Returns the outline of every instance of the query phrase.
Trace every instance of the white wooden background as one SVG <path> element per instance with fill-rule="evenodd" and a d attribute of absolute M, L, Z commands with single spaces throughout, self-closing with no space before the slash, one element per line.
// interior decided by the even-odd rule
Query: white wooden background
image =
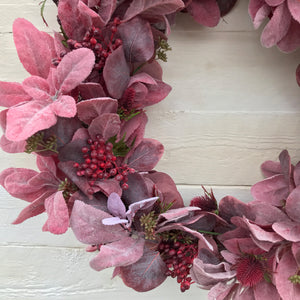
<path fill-rule="evenodd" d="M 300 159 L 300 108 L 299 89 L 296 85 L 294 75 L 296 66 L 300 63 L 300 51 L 286 56 L 275 48 L 267 49 L 262 48 L 259 41 L 260 32 L 254 32 L 247 11 L 247 1 L 241 0 L 236 8 L 214 29 L 207 29 L 196 24 L 186 15 L 180 16 L 170 38 L 170 43 L 174 50 L 168 55 L 169 61 L 164 66 L 164 80 L 173 86 L 173 91 L 164 102 L 148 109 L 149 121 L 147 136 L 158 138 L 165 146 L 165 154 L 157 169 L 169 173 L 174 179 L 187 203 L 195 195 L 201 193 L 200 184 L 213 188 L 218 199 L 228 194 L 234 195 L 245 202 L 250 200 L 249 186 L 262 178 L 258 166 L 266 159 L 276 159 L 281 149 L 288 148 L 294 163 Z M 173 280 L 168 280 L 158 289 L 141 295 L 125 287 L 119 279 L 110 280 L 112 269 L 99 273 L 89 268 L 88 262 L 92 254 L 85 253 L 84 246 L 77 242 L 71 232 L 61 236 L 56 236 L 40 231 L 46 216 L 39 216 L 20 225 L 10 225 L 26 203 L 11 197 L 1 188 L 0 195 L 0 299 L 28 299 L 32 300 L 55 299 L 63 300 L 104 299 L 112 298 L 119 299 L 206 299 L 206 292 L 201 291 L 195 286 L 184 294 L 179 293 L 179 285 Z M 14 47 L 11 30 L 13 21 L 16 17 L 24 17 L 32 22 L 37 27 L 46 31 L 52 30 L 44 27 L 39 15 L 38 0 L 0 0 L 1 17 L 0 22 L 0 80 L 11 81 L 22 81 L 27 75 L 19 62 Z M 33 157 L 24 154 L 12 155 L 1 152 L 0 162 L 1 170 L 11 166 L 35 168 Z M 55 28 L 56 11 L 55 6 L 48 2 L 45 13 L 51 28 Z"/>

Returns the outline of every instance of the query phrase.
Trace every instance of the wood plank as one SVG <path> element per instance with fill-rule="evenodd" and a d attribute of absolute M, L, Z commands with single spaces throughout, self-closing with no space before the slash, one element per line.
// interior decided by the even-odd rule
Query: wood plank
<path fill-rule="evenodd" d="M 0 256 L 6 259 L 1 263 L 0 279 L 1 283 L 0 288 L 0 299 L 37 300 L 48 300 L 52 299 L 59 300 L 108 299 L 112 297 L 116 299 L 147 299 L 161 299 L 168 300 L 187 299 L 206 299 L 207 292 L 199 290 L 194 284 L 190 290 L 183 294 L 179 290 L 179 286 L 175 280 L 169 279 L 156 289 L 146 293 L 140 294 L 131 289 L 127 288 L 119 278 L 111 279 L 112 269 L 108 269 L 98 273 L 90 268 L 88 262 L 96 253 L 87 253 L 82 249 L 55 248 L 41 247 L 15 247 L 11 246 L 7 247 L 0 247 Z"/>

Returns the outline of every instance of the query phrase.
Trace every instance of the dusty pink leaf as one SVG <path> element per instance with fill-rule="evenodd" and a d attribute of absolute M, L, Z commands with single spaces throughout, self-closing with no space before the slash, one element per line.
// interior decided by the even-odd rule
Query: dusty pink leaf
<path fill-rule="evenodd" d="M 101 19 L 103 20 L 104 24 L 108 24 L 107 23 L 110 19 L 116 7 L 117 2 L 115 1 L 117 0 L 101 0 L 101 5 L 100 5 L 98 13 Z M 88 3 L 89 7 L 91 7 L 95 6 L 99 4 L 99 1 L 97 0 L 89 0 Z"/>
<path fill-rule="evenodd" d="M 291 52 L 297 50 L 300 46 L 300 24 L 296 21 L 293 19 L 292 18 L 291 23 L 289 29 L 289 30 L 285 36 L 279 41 L 277 45 L 280 50 L 284 52 Z"/>
<path fill-rule="evenodd" d="M 149 106 L 157 103 L 161 101 L 167 97 L 171 90 L 172 89 L 171 86 L 161 81 L 157 81 L 155 85 L 148 85 L 148 94 L 146 98 L 143 102 L 143 106 Z"/>
<path fill-rule="evenodd" d="M 265 161 L 261 166 L 261 170 L 262 172 L 265 177 L 271 177 L 275 175 L 280 174 L 282 172 L 280 163 L 279 162 L 269 161 Z"/>
<path fill-rule="evenodd" d="M 20 83 L 12 82 L 6 82 L 0 81 L 0 106 L 9 107 L 13 106 L 22 102 L 31 100 L 31 98 L 24 90 L 21 84 Z"/>
<path fill-rule="evenodd" d="M 39 77 L 47 78 L 51 65 L 51 49 L 49 48 L 48 39 L 44 34 L 37 29 L 28 21 L 20 18 L 16 19 L 13 25 L 13 32 L 14 40 L 20 61 L 21 61 L 25 69 L 32 75 L 41 76 Z"/>
<path fill-rule="evenodd" d="M 197 22 L 205 26 L 212 27 L 216 26 L 218 23 L 220 19 L 220 10 L 217 4 L 216 0 L 193 0 L 187 7 L 188 12 L 190 13 Z"/>
<path fill-rule="evenodd" d="M 134 151 L 128 161 L 129 166 L 139 171 L 149 171 L 153 169 L 156 165 L 160 159 L 163 154 L 164 150 L 163 145 L 159 142 L 155 140 L 151 139 L 144 139 L 138 146 Z"/>
<path fill-rule="evenodd" d="M 286 251 L 281 258 L 277 267 L 276 272 L 274 272 L 274 279 L 278 293 L 282 298 L 283 300 L 298 299 L 299 299 L 300 295 L 300 288 L 298 284 L 293 284 L 288 278 L 293 275 L 297 274 L 298 270 L 298 266 L 291 252 L 290 251 Z"/>
<path fill-rule="evenodd" d="M 94 186 L 96 187 L 103 193 L 107 196 L 114 192 L 118 194 L 120 197 L 122 194 L 122 189 L 120 186 L 120 182 L 114 179 L 107 179 L 109 180 L 104 180 L 96 181 Z"/>
<path fill-rule="evenodd" d="M 25 151 L 25 149 L 27 142 L 25 141 L 14 142 L 9 140 L 3 135 L 0 140 L 0 146 L 3 151 L 10 153 L 21 153 Z"/>
<path fill-rule="evenodd" d="M 107 226 L 101 223 L 103 219 L 111 217 L 111 215 L 105 212 L 95 208 L 80 201 L 75 201 L 72 212 L 70 220 L 70 225 L 74 233 L 78 240 L 84 243 L 89 244 L 99 244 L 110 243 L 119 240 L 124 237 L 128 235 L 126 231 L 119 225 Z"/>
<path fill-rule="evenodd" d="M 45 211 L 44 202 L 45 198 L 50 194 L 43 194 L 32 202 L 26 207 L 22 210 L 18 216 L 14 221 L 12 224 L 19 224 L 23 222 L 27 219 L 38 215 L 44 212 Z"/>
<path fill-rule="evenodd" d="M 50 98 L 49 91 L 50 93 L 50 88 L 48 82 L 44 78 L 36 76 L 32 76 L 25 79 L 22 84 L 24 91 L 35 100 L 47 100 Z"/>
<path fill-rule="evenodd" d="M 282 5 L 276 7 L 273 13 L 273 15 L 271 19 L 265 27 L 261 36 L 261 41 L 262 45 L 268 48 L 273 46 L 279 42 L 287 33 L 289 29 L 289 27 L 291 23 L 291 16 L 289 11 L 285 3 L 280 4 Z"/>
<path fill-rule="evenodd" d="M 14 141 L 20 141 L 25 140 L 32 135 L 37 132 L 41 130 L 46 129 L 50 127 L 55 124 L 57 119 L 53 112 L 51 106 L 52 102 L 48 102 L 36 100 L 37 101 L 32 101 L 16 106 L 10 108 L 7 114 L 7 125 L 6 136 L 9 140 Z"/>
<path fill-rule="evenodd" d="M 69 214 L 65 199 L 64 199 L 62 191 L 58 191 L 57 193 L 53 194 L 46 199 L 45 202 L 45 208 L 48 215 L 48 218 L 46 222 L 43 227 L 43 231 L 48 231 L 54 234 L 62 234 L 66 232 L 69 226 Z"/>
<path fill-rule="evenodd" d="M 253 20 L 253 24 L 255 29 L 258 29 L 263 22 L 268 16 L 271 12 L 271 7 L 266 4 L 265 4 L 258 10 Z"/>
<path fill-rule="evenodd" d="M 299 186 L 300 186 L 300 162 L 298 162 L 294 169 L 294 180 L 296 187 Z"/>
<path fill-rule="evenodd" d="M 109 217 L 111 218 L 106 218 L 102 220 L 102 223 L 105 225 L 112 226 L 110 225 L 124 224 L 128 224 L 128 220 L 126 219 L 122 219 L 118 217 Z"/>
<path fill-rule="evenodd" d="M 149 60 L 154 54 L 154 42 L 150 24 L 142 18 L 136 17 L 129 21 L 120 25 L 118 28 L 119 33 L 123 42 L 124 51 L 127 61 L 132 63 L 139 62 L 144 62 Z"/>
<path fill-rule="evenodd" d="M 56 88 L 62 93 L 68 93 L 83 81 L 91 72 L 95 62 L 95 57 L 93 52 L 89 49 L 85 48 L 74 50 L 63 57 L 62 61 L 59 64 L 56 70 L 56 77 L 57 81 L 56 84 Z"/>
<path fill-rule="evenodd" d="M 263 280 L 253 287 L 253 290 L 255 299 L 269 299 L 267 298 L 274 300 L 282 300 L 282 298 L 280 297 L 276 288 L 271 282 L 267 282 L 264 280 Z"/>
<path fill-rule="evenodd" d="M 285 205 L 286 212 L 290 218 L 296 222 L 300 223 L 300 186 L 299 186 L 293 190 L 288 197 L 286 203 L 286 207 Z"/>
<path fill-rule="evenodd" d="M 103 71 L 103 75 L 107 89 L 109 93 L 112 97 L 117 99 L 121 98 L 127 86 L 130 79 L 130 70 L 125 58 L 125 57 L 122 45 L 114 51 L 109 56 L 106 61 Z"/>
<path fill-rule="evenodd" d="M 285 240 L 295 242 L 300 242 L 300 224 L 295 222 L 287 221 L 285 222 L 278 222 L 274 223 L 272 227 L 274 231 L 285 239 Z"/>
<path fill-rule="evenodd" d="M 124 22 L 140 14 L 153 15 L 165 15 L 170 14 L 184 8 L 184 3 L 180 0 L 154 0 L 150 1 L 146 0 L 135 0 L 131 2 L 131 3 L 125 14 L 124 18 Z"/>
<path fill-rule="evenodd" d="M 257 183 L 253 185 L 251 189 L 251 193 L 254 198 L 255 199 L 260 201 L 267 202 L 275 206 L 282 206 L 283 204 L 283 200 L 287 198 L 289 191 L 289 189 L 285 178 L 284 175 L 280 174 L 279 175 L 275 175 Z"/>
<path fill-rule="evenodd" d="M 80 102 L 77 104 L 77 108 L 78 118 L 82 121 L 87 124 L 91 124 L 92 121 L 99 116 L 100 116 L 105 113 L 117 113 L 118 104 L 117 100 L 115 100 L 111 98 L 105 97 L 107 98 L 100 98 L 87 100 Z"/>
<path fill-rule="evenodd" d="M 288 7 L 291 14 L 294 19 L 299 23 L 300 23 L 300 1 L 298 0 L 287 0 Z"/>
<path fill-rule="evenodd" d="M 145 240 L 141 238 L 136 239 L 129 237 L 125 237 L 120 240 L 112 243 L 101 246 L 99 254 L 94 258 L 90 262 L 90 266 L 97 271 L 100 271 L 106 268 L 113 267 L 124 266 L 128 266 L 136 262 L 142 257 L 143 253 Z"/>
<path fill-rule="evenodd" d="M 133 264 L 126 266 L 120 267 L 120 275 L 126 285 L 130 287 L 139 292 L 145 292 L 153 289 L 163 283 L 166 278 L 165 273 L 167 269 L 165 264 L 160 256 L 159 252 L 153 251 L 145 247 L 143 256 L 139 260 Z"/>
<path fill-rule="evenodd" d="M 248 11 L 250 16 L 252 20 L 253 21 L 256 15 L 259 10 L 265 3 L 265 1 L 263 0 L 250 0 L 249 2 Z"/>

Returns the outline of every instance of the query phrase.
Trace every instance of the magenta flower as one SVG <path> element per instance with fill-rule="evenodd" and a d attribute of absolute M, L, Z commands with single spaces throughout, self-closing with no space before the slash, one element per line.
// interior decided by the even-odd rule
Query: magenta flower
<path fill-rule="evenodd" d="M 55 234 L 61 234 L 67 231 L 69 224 L 69 215 L 71 211 L 74 199 L 72 198 L 72 194 L 76 192 L 76 187 L 72 184 L 58 172 L 54 159 L 50 158 L 44 158 L 38 155 L 37 160 L 37 164 L 40 172 L 28 169 L 14 168 L 10 168 L 3 171 L 0 175 L 0 183 L 12 196 L 26 201 L 30 203 L 19 215 L 13 224 L 17 224 L 21 223 L 27 219 L 42 213 L 46 211 L 49 217 L 43 227 L 43 231 L 49 231 Z"/>
<path fill-rule="evenodd" d="M 252 19 L 254 26 L 257 29 L 267 17 L 269 20 L 262 33 L 261 40 L 262 45 L 268 48 L 277 45 L 279 49 L 285 52 L 290 52 L 296 50 L 300 45 L 300 2 L 297 0 L 250 0 L 249 7 L 249 13 Z"/>

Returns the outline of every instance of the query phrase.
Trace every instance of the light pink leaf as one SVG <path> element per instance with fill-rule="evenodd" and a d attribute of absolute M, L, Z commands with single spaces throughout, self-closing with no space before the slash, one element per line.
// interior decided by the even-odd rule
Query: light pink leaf
<path fill-rule="evenodd" d="M 7 114 L 7 123 L 6 136 L 9 140 L 14 141 L 20 141 L 25 140 L 32 135 L 37 132 L 41 130 L 46 129 L 50 127 L 56 123 L 57 119 L 53 112 L 51 106 L 51 102 L 48 102 L 36 100 L 37 101 L 32 101 L 10 108 Z"/>
<path fill-rule="evenodd" d="M 21 153 L 25 151 L 25 148 L 27 144 L 27 142 L 25 141 L 14 142 L 9 140 L 3 135 L 0 140 L 0 146 L 3 151 L 10 153 Z"/>
<path fill-rule="evenodd" d="M 49 172 L 55 176 L 56 176 L 56 169 L 57 171 L 56 165 L 53 158 L 51 157 L 49 157 L 37 156 L 36 162 L 37 164 L 37 166 L 40 171 Z"/>
<path fill-rule="evenodd" d="M 284 238 L 285 240 L 295 242 L 300 242 L 300 224 L 295 222 L 287 221 L 285 222 L 277 222 L 272 225 L 273 230 L 278 234 Z"/>
<path fill-rule="evenodd" d="M 58 191 L 57 193 L 53 194 L 46 199 L 45 202 L 45 208 L 48 215 L 48 218 L 46 222 L 43 227 L 43 231 L 48 231 L 54 234 L 62 234 L 66 232 L 69 226 L 69 212 L 62 191 Z"/>
<path fill-rule="evenodd" d="M 61 61 L 56 70 L 56 78 L 57 80 L 56 85 L 56 89 L 62 93 L 68 93 L 83 81 L 84 81 L 91 72 L 93 68 L 95 61 L 95 57 L 93 52 L 89 49 L 85 48 L 74 50 L 63 57 L 62 61 Z"/>
<path fill-rule="evenodd" d="M 32 75 L 41 76 L 39 77 L 47 78 L 51 65 L 51 51 L 48 42 L 48 38 L 41 32 L 37 29 L 28 21 L 20 18 L 16 19 L 13 25 L 13 32 L 14 40 L 20 61 L 21 61 L 25 69 Z"/>
<path fill-rule="evenodd" d="M 212 27 L 216 26 L 218 23 L 220 19 L 220 11 L 217 2 L 214 0 L 193 0 L 190 5 L 186 6 L 188 11 L 193 17 L 197 22 L 205 26 Z"/>
<path fill-rule="evenodd" d="M 125 206 L 120 197 L 117 193 L 111 193 L 108 198 L 107 203 L 107 207 L 109 211 L 112 215 L 117 217 L 124 218 L 126 217 L 126 210 Z"/>
<path fill-rule="evenodd" d="M 271 19 L 266 26 L 261 36 L 261 41 L 262 45 L 268 48 L 273 46 L 279 42 L 287 33 L 290 25 L 291 23 L 291 16 L 285 3 L 283 3 L 279 6 L 275 8 L 273 15 Z"/>
<path fill-rule="evenodd" d="M 36 76 L 31 76 L 23 81 L 22 85 L 25 92 L 35 100 L 48 100 L 50 97 L 49 93 L 50 91 L 49 85 L 47 81 L 44 78 Z"/>
<path fill-rule="evenodd" d="M 119 33 L 123 42 L 124 51 L 127 61 L 132 63 L 139 62 L 144 62 L 148 60 L 153 57 L 154 53 L 154 42 L 150 24 L 143 19 L 136 17 L 129 21 L 120 25 L 118 28 Z"/>
<path fill-rule="evenodd" d="M 124 18 L 124 22 L 140 14 L 153 15 L 165 15 L 170 14 L 184 8 L 184 3 L 180 0 L 154 0 L 150 1 L 146 0 L 135 0 L 131 2 L 131 3 L 125 14 Z"/>
<path fill-rule="evenodd" d="M 158 286 L 163 283 L 166 278 L 165 273 L 167 269 L 165 264 L 160 256 L 159 252 L 153 251 L 145 247 L 143 256 L 139 260 L 133 264 L 124 267 L 120 267 L 120 275 L 126 285 L 130 287 L 139 292 L 145 292 L 150 290 Z"/>
<path fill-rule="evenodd" d="M 77 200 L 74 204 L 72 212 L 70 221 L 70 225 L 74 233 L 78 240 L 84 243 L 89 244 L 102 244 L 109 243 L 120 240 L 121 238 L 125 237 L 129 234 L 119 225 L 105 226 L 107 225 L 102 224 L 102 220 L 113 216 L 101 210 L 95 208 L 82 202 Z"/>
<path fill-rule="evenodd" d="M 164 150 L 163 145 L 159 142 L 155 140 L 151 139 L 144 139 L 138 146 L 134 151 L 128 161 L 129 166 L 139 171 L 149 171 L 153 169 L 156 165 L 160 159 L 163 154 Z"/>
<path fill-rule="evenodd" d="M 97 271 L 100 271 L 106 268 L 112 267 L 123 266 L 128 266 L 136 262 L 142 257 L 143 253 L 144 246 L 145 240 L 140 238 L 138 239 L 134 239 L 130 237 L 125 237 L 118 241 L 108 244 L 101 246 L 99 254 L 94 258 L 90 261 L 90 266 Z"/>
<path fill-rule="evenodd" d="M 291 23 L 289 29 L 289 30 L 285 36 L 279 41 L 277 45 L 280 50 L 284 52 L 290 52 L 294 51 L 300 47 L 300 24 L 296 21 L 293 19 L 292 18 Z"/>
<path fill-rule="evenodd" d="M 112 97 L 117 99 L 121 98 L 127 86 L 130 79 L 130 70 L 125 58 L 125 57 L 122 45 L 114 51 L 109 56 L 106 61 L 103 71 L 103 75 L 106 85 L 107 89 L 109 93 Z"/>
<path fill-rule="evenodd" d="M 22 102 L 31 100 L 31 98 L 24 90 L 21 84 L 20 83 L 12 82 L 6 82 L 0 81 L 0 106 L 9 107 L 13 106 Z"/>
<path fill-rule="evenodd" d="M 293 190 L 288 197 L 286 203 L 286 207 L 285 205 L 286 212 L 290 218 L 296 222 L 300 223 L 300 186 L 299 186 Z"/>
<path fill-rule="evenodd" d="M 268 16 L 271 12 L 271 7 L 266 4 L 265 4 L 258 10 L 253 20 L 253 24 L 255 29 L 258 29 L 263 22 Z"/>
<path fill-rule="evenodd" d="M 126 219 L 122 219 L 118 217 L 109 217 L 111 218 L 106 218 L 102 220 L 102 223 L 105 225 L 112 226 L 110 225 L 124 224 L 128 224 L 128 220 Z"/>
<path fill-rule="evenodd" d="M 105 113 L 117 113 L 118 105 L 118 101 L 111 98 L 105 97 L 107 98 L 100 98 L 87 100 L 80 102 L 77 104 L 77 108 L 78 118 L 82 121 L 87 124 L 91 124 L 92 121 L 99 116 L 100 116 Z"/>

